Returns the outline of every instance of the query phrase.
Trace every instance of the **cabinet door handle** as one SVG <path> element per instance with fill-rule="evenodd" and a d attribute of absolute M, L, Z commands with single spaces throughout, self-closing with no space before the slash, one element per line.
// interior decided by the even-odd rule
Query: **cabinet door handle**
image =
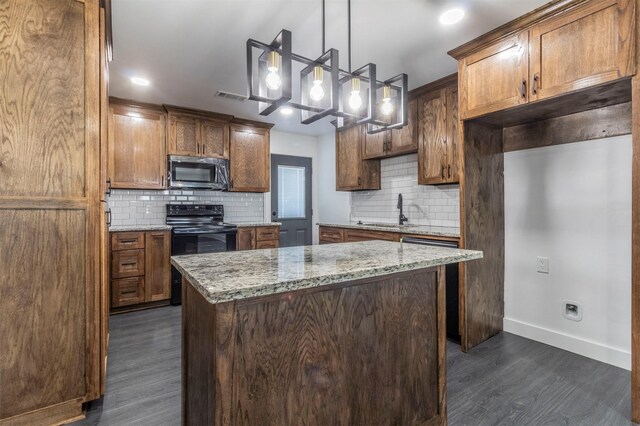
<path fill-rule="evenodd" d="M 231 190 L 233 187 L 233 178 L 230 178 L 229 183 L 229 189 Z"/>
<path fill-rule="evenodd" d="M 165 186 L 165 177 L 166 176 L 162 175 L 162 179 L 160 180 L 162 180 L 161 185 L 163 189 Z"/>
<path fill-rule="evenodd" d="M 520 87 L 520 93 L 522 98 L 526 98 L 526 79 L 522 79 Z"/>
<path fill-rule="evenodd" d="M 532 80 L 532 94 L 535 95 L 536 95 L 538 91 L 539 73 L 538 75 L 537 73 L 533 75 Z"/>
<path fill-rule="evenodd" d="M 111 226 L 111 209 L 109 208 L 106 213 L 107 219 L 107 226 Z"/>
<path fill-rule="evenodd" d="M 105 195 L 111 195 L 111 179 L 109 178 L 107 178 L 106 182 L 106 186 Z"/>
<path fill-rule="evenodd" d="M 451 167 L 449 164 L 448 169 L 448 176 L 450 179 L 452 175 L 451 174 Z"/>
<path fill-rule="evenodd" d="M 360 186 L 361 186 L 361 177 L 358 177 L 358 179 L 357 183 L 358 181 L 357 185 Z"/>
<path fill-rule="evenodd" d="M 445 167 L 443 166 L 441 166 L 441 176 L 444 180 L 445 176 Z"/>

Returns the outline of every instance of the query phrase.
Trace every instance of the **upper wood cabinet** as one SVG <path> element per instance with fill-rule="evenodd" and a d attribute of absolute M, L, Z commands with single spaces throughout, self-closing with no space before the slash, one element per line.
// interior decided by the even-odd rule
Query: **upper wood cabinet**
<path fill-rule="evenodd" d="M 611 81 L 633 74 L 634 70 L 632 54 L 634 49 L 633 14 L 635 1 L 627 0 L 600 0 L 592 2 L 532 27 L 530 31 L 531 99 L 538 100 Z"/>
<path fill-rule="evenodd" d="M 230 125 L 229 151 L 230 163 L 230 191 L 243 192 L 270 192 L 270 129 L 263 124 L 259 123 L 253 124 L 247 121 L 236 121 Z"/>
<path fill-rule="evenodd" d="M 593 0 L 584 2 L 576 6 L 568 2 L 559 8 L 550 7 L 547 11 L 543 10 L 516 20 L 495 31 L 454 50 L 450 54 L 459 60 L 460 90 L 460 115 L 463 120 L 514 107 L 526 103 L 542 100 L 609 82 L 633 75 L 636 67 L 634 54 L 635 44 L 635 0 Z M 511 36 L 503 37 L 504 32 L 514 32 Z"/>
<path fill-rule="evenodd" d="M 431 185 L 459 182 L 458 169 L 458 139 L 457 86 L 451 86 L 422 95 L 418 100 L 418 183 Z"/>
<path fill-rule="evenodd" d="M 408 124 L 400 129 L 394 130 L 390 130 L 374 134 L 369 134 L 365 132 L 363 159 L 370 159 L 385 158 L 412 153 L 417 151 L 418 140 L 417 137 L 417 101 L 413 100 L 408 102 Z M 367 126 L 363 126 L 365 130 Z"/>
<path fill-rule="evenodd" d="M 194 156 L 206 157 L 229 158 L 229 122 L 233 116 L 221 114 L 172 106 L 165 106 L 168 113 L 167 135 L 167 150 L 169 155 Z"/>
<path fill-rule="evenodd" d="M 362 126 L 355 126 L 350 128 L 336 133 L 336 190 L 341 191 L 364 190 L 371 190 L 380 189 L 380 160 L 365 160 L 363 156 L 365 149 L 365 136 L 366 132 Z"/>
<path fill-rule="evenodd" d="M 166 115 L 162 107 L 145 104 L 138 104 L 127 101 L 111 98 L 109 107 L 108 158 L 108 171 L 111 187 L 116 188 L 143 189 L 161 189 L 165 187 L 166 167 L 165 141 Z"/>
<path fill-rule="evenodd" d="M 529 31 L 525 31 L 482 49 L 461 60 L 459 64 L 460 105 L 462 119 L 478 116 L 520 105 L 528 101 L 527 80 L 529 64 Z"/>

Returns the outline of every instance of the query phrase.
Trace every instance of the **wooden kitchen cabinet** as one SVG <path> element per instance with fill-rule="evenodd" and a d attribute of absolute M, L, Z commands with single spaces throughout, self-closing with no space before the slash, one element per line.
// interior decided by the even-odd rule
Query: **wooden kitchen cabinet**
<path fill-rule="evenodd" d="M 634 30 L 636 1 L 632 0 L 592 0 L 567 10 L 561 10 L 554 14 L 539 13 L 540 19 L 518 26 L 518 20 L 505 25 L 502 31 L 514 31 L 513 35 L 499 39 L 495 42 L 475 40 L 450 52 L 459 62 L 460 88 L 460 113 L 462 121 L 490 113 L 600 85 L 633 75 L 636 71 Z"/>
<path fill-rule="evenodd" d="M 140 189 L 161 189 L 165 187 L 166 169 L 165 139 L 166 115 L 162 107 L 153 105 L 136 103 L 115 98 L 111 98 L 109 107 L 108 158 L 108 172 L 111 188 Z"/>
<path fill-rule="evenodd" d="M 380 189 L 380 160 L 363 160 L 365 137 L 365 129 L 361 126 L 355 126 L 342 131 L 336 132 L 336 190 L 341 191 L 366 190 L 373 190 Z"/>
<path fill-rule="evenodd" d="M 255 123 L 243 120 L 234 121 L 230 126 L 230 191 L 243 192 L 270 192 L 270 126 L 263 123 Z"/>
<path fill-rule="evenodd" d="M 524 104 L 528 101 L 527 80 L 529 64 L 529 31 L 523 31 L 482 49 L 470 55 L 459 62 L 460 105 L 462 119 L 474 117 Z"/>
<path fill-rule="evenodd" d="M 168 116 L 167 133 L 167 150 L 169 155 L 229 158 L 229 123 L 233 117 L 229 115 L 165 105 Z"/>
<path fill-rule="evenodd" d="M 171 235 L 169 231 L 151 231 L 145 233 L 145 278 L 144 282 L 145 294 L 145 301 L 151 302 L 169 299 L 171 290 L 171 268 L 170 259 L 171 255 L 170 251 Z"/>
<path fill-rule="evenodd" d="M 418 100 L 418 183 L 426 185 L 453 183 L 459 181 L 458 170 L 458 148 L 457 143 L 458 137 L 457 90 L 456 86 L 451 86 L 422 95 Z"/>
<path fill-rule="evenodd" d="M 237 251 L 246 250 L 274 248 L 279 248 L 279 225 L 264 225 L 266 226 L 246 227 L 239 227 L 237 235 Z"/>
<path fill-rule="evenodd" d="M 530 57 L 531 101 L 540 100 L 592 86 L 616 80 L 634 73 L 635 68 L 632 56 L 634 41 L 630 35 L 633 30 L 632 24 L 635 1 L 629 0 L 601 0 L 590 2 L 576 9 L 533 26 L 530 31 Z"/>
<path fill-rule="evenodd" d="M 366 125 L 363 127 L 365 134 L 363 153 L 362 157 L 364 160 L 386 158 L 413 153 L 417 151 L 418 147 L 417 128 L 417 102 L 415 99 L 408 102 L 408 124 L 400 129 L 389 130 L 373 134 L 366 133 Z"/>
<path fill-rule="evenodd" d="M 112 312 L 118 312 L 163 304 L 167 304 L 171 296 L 170 291 L 171 270 L 170 261 L 170 245 L 171 235 L 170 231 L 158 230 L 160 231 L 132 232 L 111 232 L 111 304 Z"/>

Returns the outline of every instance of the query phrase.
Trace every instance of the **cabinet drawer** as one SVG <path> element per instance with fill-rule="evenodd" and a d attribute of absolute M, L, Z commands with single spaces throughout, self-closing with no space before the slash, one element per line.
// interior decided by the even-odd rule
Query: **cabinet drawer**
<path fill-rule="evenodd" d="M 137 249 L 143 249 L 145 246 L 145 242 L 144 233 L 140 232 L 117 232 L 115 233 L 111 233 L 111 247 L 112 251 L 124 250 Z"/>
<path fill-rule="evenodd" d="M 145 253 L 143 249 L 139 249 L 137 250 L 125 250 L 112 252 L 111 270 L 112 274 L 112 278 L 124 278 L 144 275 L 145 269 Z"/>
<path fill-rule="evenodd" d="M 266 241 L 258 241 L 256 244 L 256 249 L 279 248 L 279 241 L 277 240 L 268 240 Z"/>
<path fill-rule="evenodd" d="M 136 304 L 143 303 L 145 298 L 144 291 L 144 277 L 134 277 L 130 278 L 116 279 L 111 281 L 111 306 L 112 308 Z"/>
<path fill-rule="evenodd" d="M 399 235 L 395 233 L 389 232 L 384 232 L 360 230 L 356 230 L 348 229 L 345 233 L 345 242 L 354 242 L 376 240 L 399 241 Z"/>
<path fill-rule="evenodd" d="M 320 227 L 320 233 L 319 237 L 320 243 L 339 243 L 344 242 L 344 229 L 329 228 L 325 227 Z"/>
<path fill-rule="evenodd" d="M 275 226 L 271 226 L 269 227 L 256 227 L 256 242 L 271 240 L 279 240 L 279 227 Z"/>

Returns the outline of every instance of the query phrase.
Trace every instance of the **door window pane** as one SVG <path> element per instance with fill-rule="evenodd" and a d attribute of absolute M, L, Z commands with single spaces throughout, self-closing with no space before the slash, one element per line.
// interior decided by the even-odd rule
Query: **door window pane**
<path fill-rule="evenodd" d="M 305 167 L 286 166 L 278 165 L 278 218 L 305 218 Z"/>

